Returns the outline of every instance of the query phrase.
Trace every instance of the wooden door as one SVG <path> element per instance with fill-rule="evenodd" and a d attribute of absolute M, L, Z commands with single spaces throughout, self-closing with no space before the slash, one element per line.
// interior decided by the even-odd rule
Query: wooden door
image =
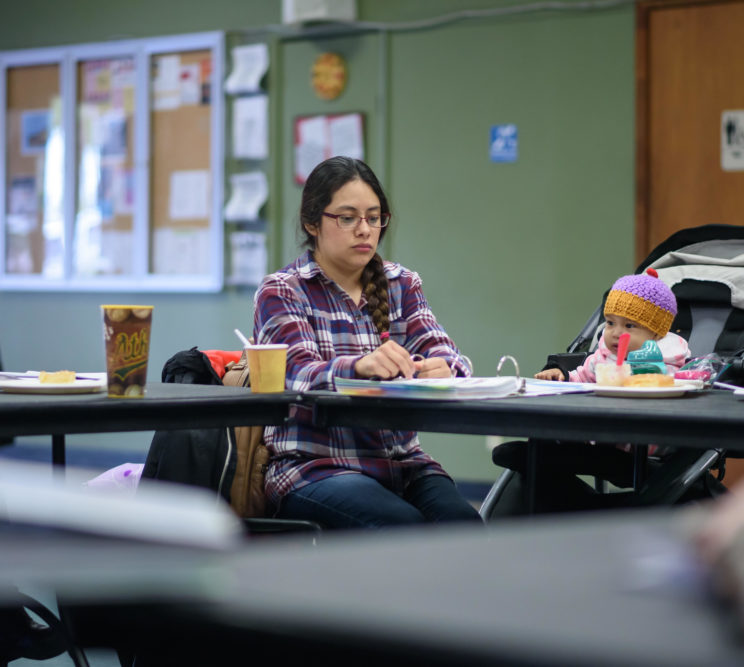
<path fill-rule="evenodd" d="M 712 223 L 744 225 L 744 171 L 731 171 L 722 169 L 721 152 L 722 113 L 728 110 L 744 110 L 744 0 L 648 0 L 638 3 L 636 19 L 636 150 L 636 259 L 638 263 L 659 243 L 678 229 Z"/>

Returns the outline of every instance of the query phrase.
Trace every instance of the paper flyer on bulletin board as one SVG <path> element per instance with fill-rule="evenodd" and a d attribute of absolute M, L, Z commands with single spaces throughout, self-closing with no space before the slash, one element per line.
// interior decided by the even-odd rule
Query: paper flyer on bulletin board
<path fill-rule="evenodd" d="M 295 149 L 295 159 L 294 176 L 296 184 L 303 185 L 314 167 L 324 160 L 337 155 L 341 155 L 364 160 L 363 122 L 363 113 L 350 113 L 348 114 L 321 115 L 298 117 L 295 121 L 294 133 Z"/>

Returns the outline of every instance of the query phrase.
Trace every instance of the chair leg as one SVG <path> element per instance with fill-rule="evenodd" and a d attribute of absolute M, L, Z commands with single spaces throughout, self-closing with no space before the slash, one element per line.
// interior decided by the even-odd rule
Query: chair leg
<path fill-rule="evenodd" d="M 58 605 L 58 612 L 61 626 L 62 626 L 67 642 L 67 652 L 75 667 L 91 667 L 83 650 L 75 642 L 72 637 L 72 625 L 66 611 L 62 606 Z"/>
<path fill-rule="evenodd" d="M 72 660 L 75 667 L 90 667 L 83 651 L 74 642 L 71 637 L 63 615 L 60 609 L 59 618 L 48 608 L 40 602 L 30 596 L 19 592 L 17 596 L 20 605 L 37 615 L 48 627 L 43 636 L 37 637 L 35 642 L 28 647 L 22 656 L 35 660 L 46 660 L 66 652 Z"/>
<path fill-rule="evenodd" d="M 636 498 L 636 504 L 644 506 L 649 505 L 671 505 L 675 503 L 704 475 L 714 466 L 721 456 L 721 450 L 712 449 L 701 453 L 694 450 L 678 450 L 670 456 L 668 461 L 663 461 L 657 470 L 648 477 L 647 481 Z"/>
<path fill-rule="evenodd" d="M 121 667 L 133 667 L 135 663 L 135 654 L 128 650 L 120 649 L 115 650 Z"/>
<path fill-rule="evenodd" d="M 511 479 L 515 474 L 513 470 L 508 469 L 504 469 L 501 475 L 494 483 L 480 506 L 479 513 L 483 520 L 488 521 L 492 514 L 494 507 L 498 502 L 502 495 L 504 490 Z"/>

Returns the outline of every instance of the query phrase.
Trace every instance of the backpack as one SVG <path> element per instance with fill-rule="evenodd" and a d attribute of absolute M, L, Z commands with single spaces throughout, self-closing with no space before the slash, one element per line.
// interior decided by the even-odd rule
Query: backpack
<path fill-rule="evenodd" d="M 266 516 L 267 508 L 267 501 L 264 490 L 264 478 L 269 464 L 269 453 L 264 443 L 263 436 L 264 426 L 246 426 L 227 429 L 228 446 L 234 446 L 236 454 L 236 467 L 230 491 L 230 504 L 234 511 L 241 517 L 253 518 Z M 250 383 L 246 352 L 244 350 L 238 362 L 228 364 L 221 382 L 227 386 L 249 387 Z"/>

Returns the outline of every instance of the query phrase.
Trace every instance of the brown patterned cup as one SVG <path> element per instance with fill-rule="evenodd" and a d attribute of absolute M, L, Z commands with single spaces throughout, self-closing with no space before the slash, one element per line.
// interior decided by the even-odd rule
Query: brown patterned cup
<path fill-rule="evenodd" d="M 105 347 L 108 388 L 108 396 L 120 398 L 144 398 L 145 390 L 153 306 L 133 305 L 102 305 L 103 328 Z"/>

